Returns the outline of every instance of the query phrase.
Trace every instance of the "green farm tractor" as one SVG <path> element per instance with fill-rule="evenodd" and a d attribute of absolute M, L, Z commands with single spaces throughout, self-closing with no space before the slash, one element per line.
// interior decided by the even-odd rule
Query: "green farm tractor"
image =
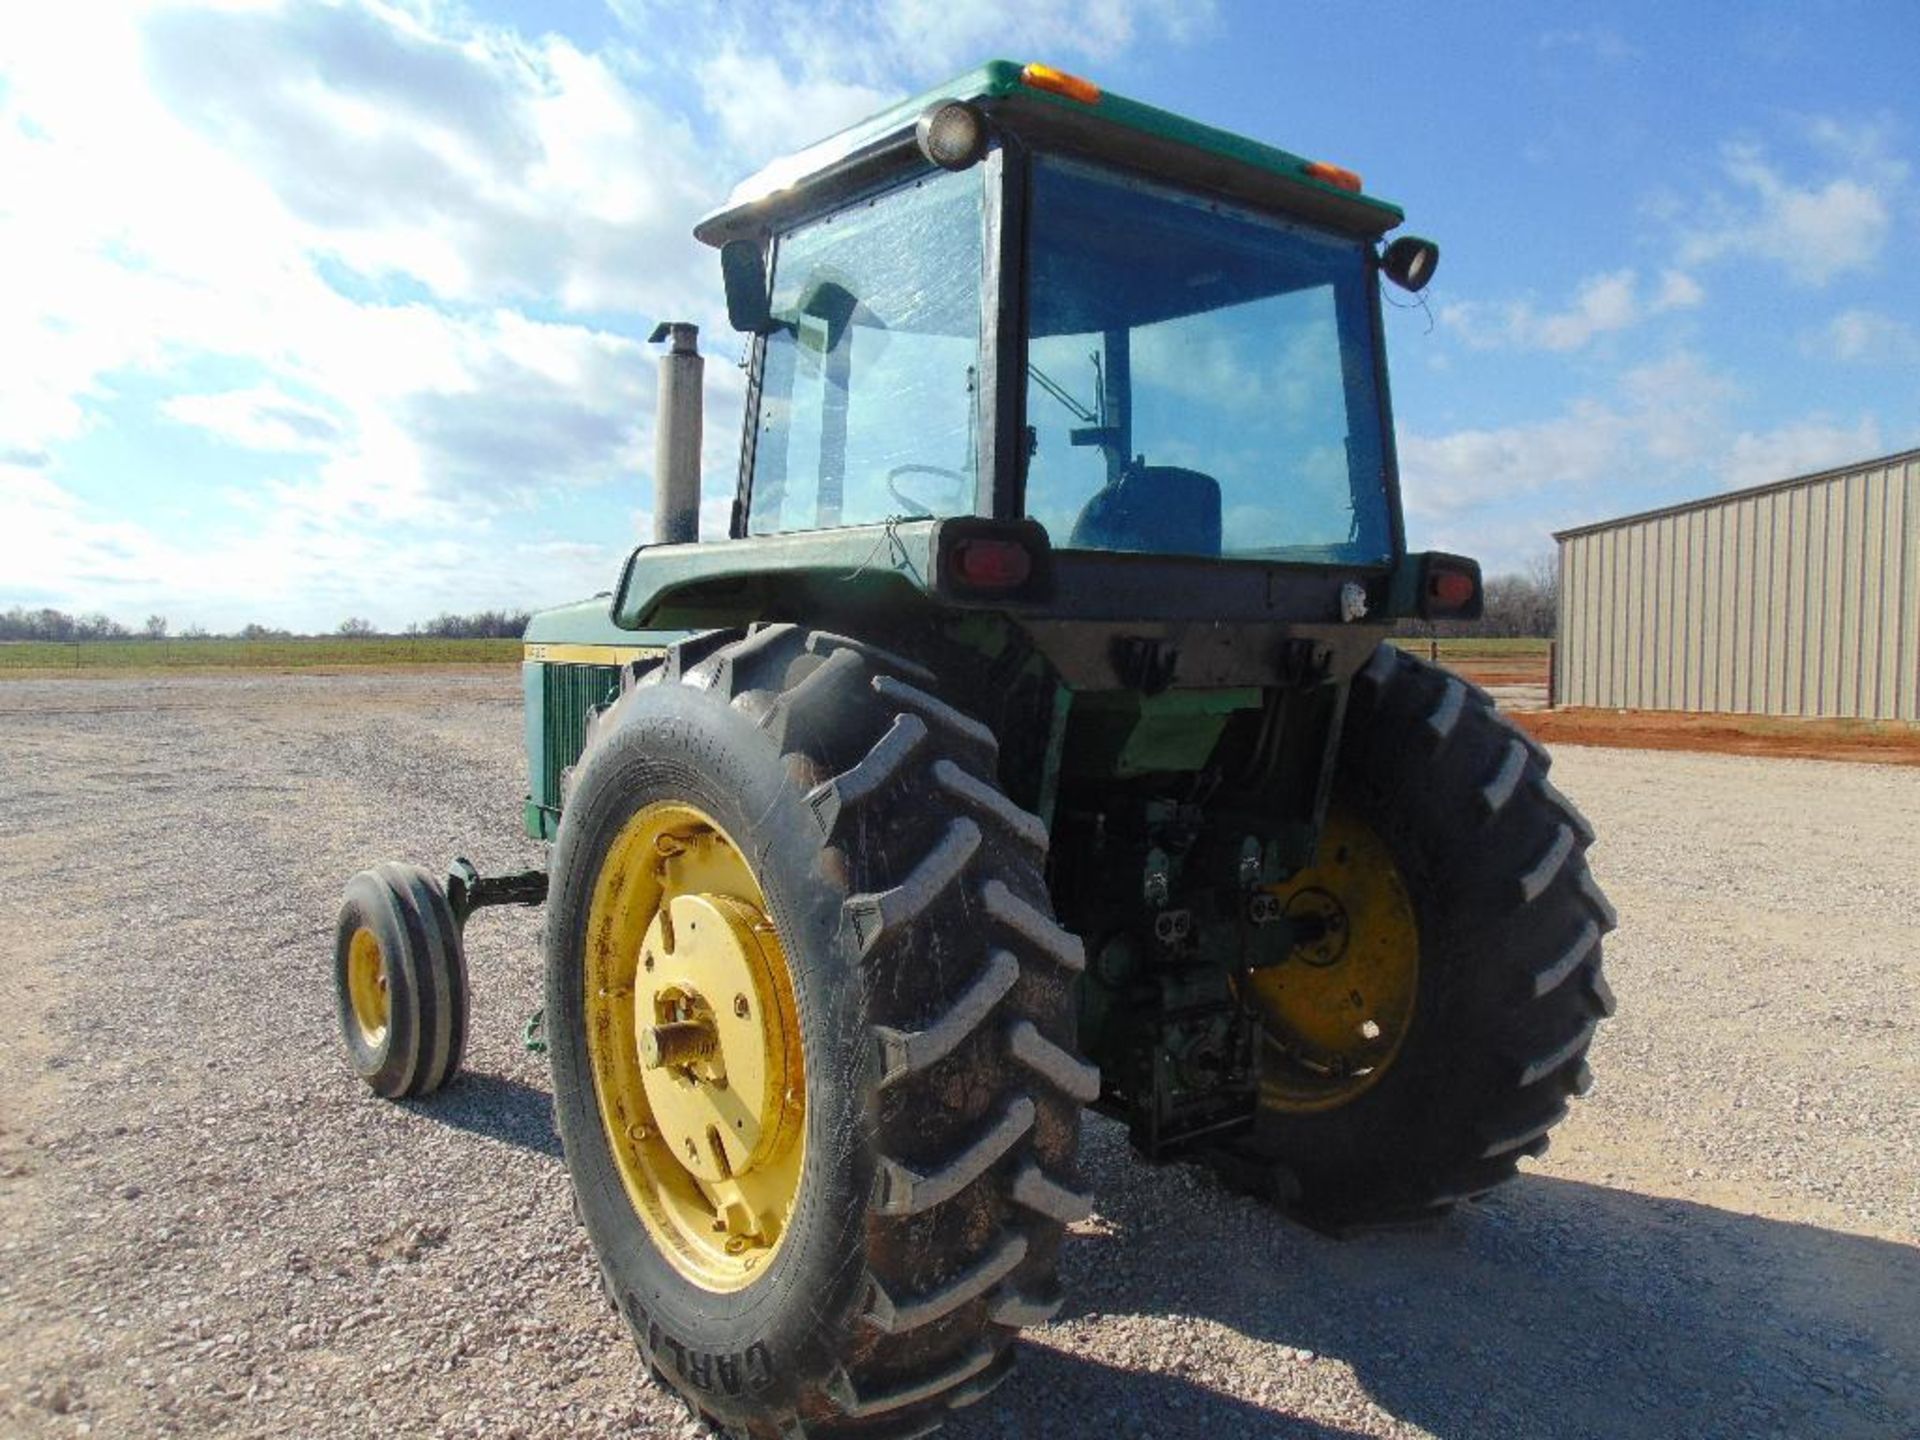
<path fill-rule="evenodd" d="M 383 1096 L 426 1095 L 457 1071 L 467 1017 L 462 927 L 477 906 L 545 903 L 545 1030 L 565 1161 L 607 1291 L 655 1377 L 729 1435 L 920 1435 L 1007 1375 L 1017 1333 L 1056 1314 L 1062 1236 L 1091 1206 L 1075 1167 L 1083 1106 L 1122 1121 L 1145 1161 L 1187 1160 L 1330 1230 L 1427 1219 L 1510 1178 L 1590 1083 L 1584 1053 L 1611 1005 L 1599 953 L 1613 915 L 1587 870 L 1588 825 L 1547 779 L 1547 756 L 1472 686 L 1386 643 L 1394 621 L 1477 616 L 1477 564 L 1405 549 L 1382 342 L 1381 279 L 1417 291 L 1438 257 L 1351 173 L 1156 110 L 1045 66 L 994 62 L 767 169 L 695 230 L 719 249 L 730 322 L 751 339 L 739 480 L 726 539 L 698 543 L 701 362 L 692 325 L 663 324 L 654 541 L 633 551 L 610 595 L 537 616 L 524 649 L 529 834 L 552 843 L 547 871 L 499 878 L 386 864 L 351 882 L 335 955 L 342 1025 L 355 1068 Z"/>

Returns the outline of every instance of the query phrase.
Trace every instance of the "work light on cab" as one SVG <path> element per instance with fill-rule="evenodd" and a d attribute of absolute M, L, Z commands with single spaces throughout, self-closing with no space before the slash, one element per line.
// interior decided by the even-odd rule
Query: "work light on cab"
<path fill-rule="evenodd" d="M 988 136 L 985 118 L 975 106 L 961 101 L 943 101 L 922 112 L 916 124 L 915 137 L 919 149 L 930 162 L 948 171 L 962 171 L 977 163 L 986 153 Z"/>
<path fill-rule="evenodd" d="M 1437 268 L 1439 248 L 1435 242 L 1416 236 L 1402 236 L 1391 242 L 1381 256 L 1380 266 L 1383 274 L 1397 285 L 1410 292 L 1418 292 L 1428 284 Z"/>

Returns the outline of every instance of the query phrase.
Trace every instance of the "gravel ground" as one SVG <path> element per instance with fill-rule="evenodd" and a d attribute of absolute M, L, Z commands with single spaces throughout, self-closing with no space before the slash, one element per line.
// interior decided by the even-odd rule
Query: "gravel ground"
<path fill-rule="evenodd" d="M 379 1103 L 342 1066 L 330 995 L 330 929 L 344 876 L 380 858 L 472 856 L 484 870 L 538 862 L 516 825 L 522 782 L 516 677 L 495 673 L 25 681 L 0 685 L 0 928 L 9 1024 L 0 1071 L 0 1430 L 8 1435 L 690 1435 L 676 1404 L 649 1386 L 601 1297 L 571 1212 L 541 1066 L 518 1038 L 539 991 L 535 913 L 489 911 L 470 930 L 476 1011 L 467 1077 L 432 1104 Z M 1068 1310 L 1029 1340 L 1018 1375 L 950 1436 L 1615 1437 L 1920 1436 L 1920 879 L 1920 771 L 1796 761 L 1568 749 L 1554 773 L 1601 829 L 1596 868 L 1624 917 L 1607 962 L 1621 1008 L 1591 1057 L 1600 1085 L 1523 1179 L 1434 1229 L 1336 1243 L 1291 1225 L 1186 1169 L 1135 1165 L 1116 1126 L 1090 1123 L 1084 1158 L 1100 1207 L 1067 1247 Z"/>

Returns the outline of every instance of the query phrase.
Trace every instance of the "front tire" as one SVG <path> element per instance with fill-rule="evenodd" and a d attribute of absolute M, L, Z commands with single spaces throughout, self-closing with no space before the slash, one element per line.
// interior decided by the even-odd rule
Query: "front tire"
<path fill-rule="evenodd" d="M 1080 1104 L 1097 1090 L 1097 1075 L 1075 1056 L 1070 982 L 1082 963 L 1079 943 L 1052 920 L 1040 871 L 1046 831 L 996 788 L 994 736 L 929 692 L 932 677 L 911 661 L 793 625 L 765 625 L 744 638 L 706 636 L 681 644 L 598 720 L 571 787 L 554 854 L 546 1001 L 558 1123 L 581 1212 L 610 1293 L 655 1376 L 710 1422 L 755 1436 L 919 1434 L 1005 1377 L 1018 1328 L 1050 1318 L 1059 1304 L 1054 1262 L 1064 1225 L 1088 1210 L 1072 1183 Z M 778 951 L 796 1042 L 784 1059 L 725 1020 L 731 999 L 702 991 L 739 947 L 680 974 L 667 1003 L 644 963 L 661 959 L 663 906 L 669 919 L 727 913 Z M 720 1163 L 677 1141 L 691 1103 L 722 1104 L 740 1075 L 779 1072 L 793 1101 L 778 1123 L 799 1125 L 798 1151 L 756 1144 Z M 719 1249 L 698 1245 L 703 1214 L 721 1236 Z M 732 1208 L 733 1182 L 754 1196 L 744 1215 Z M 787 1171 L 760 1168 L 777 1151 Z"/>
<path fill-rule="evenodd" d="M 462 1060 L 468 1020 L 468 984 L 461 934 L 440 881 L 420 867 L 388 862 L 355 875 L 347 885 L 337 925 L 334 970 L 337 1013 L 351 1068 L 378 1094 L 387 1099 L 417 1098 L 435 1093 L 455 1076 Z"/>
<path fill-rule="evenodd" d="M 1599 1022 L 1613 1012 L 1613 998 L 1601 971 L 1601 938 L 1616 922 L 1585 861 L 1594 831 L 1547 778 L 1547 753 L 1497 713 L 1482 691 L 1384 644 L 1354 681 L 1333 794 L 1333 820 L 1321 849 L 1344 850 L 1341 833 L 1383 852 L 1359 866 L 1356 884 L 1377 889 L 1384 868 L 1399 898 L 1373 906 L 1412 947 L 1400 972 L 1409 1004 L 1402 1034 L 1385 1034 L 1377 1073 L 1321 1081 L 1310 1071 L 1288 1074 L 1284 1055 L 1304 1048 L 1275 1038 L 1284 1027 L 1271 1015 L 1262 1106 L 1254 1132 L 1212 1157 L 1230 1183 L 1263 1188 L 1310 1221 L 1337 1228 L 1429 1218 L 1512 1177 L 1520 1157 L 1544 1153 L 1550 1131 L 1592 1082 L 1584 1057 Z M 1396 991 L 1375 973 L 1354 983 L 1389 1028 L 1394 1007 L 1377 1000 Z M 1356 929 L 1339 961 L 1320 973 L 1333 978 L 1355 965 L 1362 937 Z M 1337 855 L 1322 854 L 1316 868 L 1338 874 Z"/>

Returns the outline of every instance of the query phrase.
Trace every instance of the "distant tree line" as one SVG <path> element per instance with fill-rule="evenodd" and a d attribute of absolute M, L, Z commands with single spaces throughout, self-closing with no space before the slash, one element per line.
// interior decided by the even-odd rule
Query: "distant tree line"
<path fill-rule="evenodd" d="M 513 612 L 490 610 L 467 615 L 443 614 L 423 624 L 409 625 L 406 634 L 442 638 L 518 638 L 522 636 L 531 618 L 530 612 L 521 611 Z"/>
<path fill-rule="evenodd" d="M 75 616 L 49 607 L 31 610 L 16 606 L 0 615 L 0 640 L 22 640 L 68 642 L 131 638 L 134 633 L 129 627 L 103 614 Z"/>
<path fill-rule="evenodd" d="M 1475 622 L 1401 622 L 1400 633 L 1422 637 L 1550 637 L 1556 632 L 1559 579 L 1557 557 L 1541 557 L 1523 572 L 1496 576 L 1484 581 L 1484 618 Z M 69 643 L 104 640 L 166 639 L 171 633 L 167 617 L 151 614 L 137 630 L 99 613 L 77 617 L 52 608 L 27 609 L 17 606 L 0 614 L 0 641 L 52 641 Z M 411 623 L 398 635 L 446 639 L 521 638 L 531 617 L 527 611 L 485 610 L 467 614 L 444 613 L 428 621 Z M 396 632 L 381 632 L 367 619 L 357 616 L 344 619 L 331 634 L 344 638 L 392 638 Z M 296 633 L 255 622 L 232 632 L 233 639 L 280 640 L 299 638 Z M 209 631 L 192 626 L 178 634 L 185 639 L 209 638 Z"/>
<path fill-rule="evenodd" d="M 167 617 L 152 614 L 136 629 L 99 613 L 77 616 L 51 608 L 29 609 L 17 606 L 0 613 L 0 641 L 45 641 L 75 643 L 109 640 L 163 640 L 173 635 Z M 445 613 L 429 621 L 411 623 L 399 634 L 412 637 L 451 638 L 519 638 L 531 618 L 529 612 L 490 610 L 464 615 Z M 255 622 L 231 632 L 230 638 L 249 640 L 283 640 L 310 637 Z M 394 632 L 382 632 L 363 617 L 348 617 L 331 634 L 346 638 L 390 638 Z M 178 633 L 178 639 L 214 638 L 204 627 L 192 626 Z"/>

